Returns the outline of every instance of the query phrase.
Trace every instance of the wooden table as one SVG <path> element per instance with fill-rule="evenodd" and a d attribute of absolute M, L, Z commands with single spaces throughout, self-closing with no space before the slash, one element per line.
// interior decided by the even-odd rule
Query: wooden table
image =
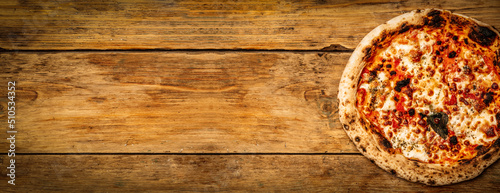
<path fill-rule="evenodd" d="M 449 186 L 430 187 L 400 179 L 382 170 L 362 156 L 347 137 L 338 120 L 337 97 L 339 78 L 350 55 L 362 38 L 373 28 L 398 15 L 415 9 L 440 8 L 467 15 L 500 28 L 500 0 L 479 1 L 461 0 L 443 2 L 427 1 L 360 0 L 320 1 L 147 1 L 124 0 L 106 1 L 64 1 L 6 0 L 0 2 L 0 107 L 1 149 L 0 190 L 10 192 L 154 192 L 172 191 L 327 192 L 340 191 L 345 192 L 414 191 L 491 192 L 500 190 L 500 163 L 496 162 L 476 179 Z M 15 114 L 15 186 L 8 184 L 9 159 L 8 108 L 8 81 L 16 81 Z"/>

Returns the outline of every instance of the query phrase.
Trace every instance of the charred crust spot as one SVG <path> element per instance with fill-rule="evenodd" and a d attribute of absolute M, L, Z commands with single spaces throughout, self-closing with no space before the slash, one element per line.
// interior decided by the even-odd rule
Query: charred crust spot
<path fill-rule="evenodd" d="M 390 35 L 386 33 L 388 32 L 384 31 L 381 33 L 381 36 L 378 41 L 378 42 L 382 42 Z"/>
<path fill-rule="evenodd" d="M 500 139 L 497 139 L 493 145 L 491 146 L 494 147 L 500 147 Z"/>
<path fill-rule="evenodd" d="M 459 164 L 464 165 L 470 164 L 471 162 L 471 160 L 469 159 L 465 159 L 463 160 L 459 160 Z"/>
<path fill-rule="evenodd" d="M 361 150 L 365 153 L 367 152 L 365 147 L 364 146 L 360 146 Z"/>
<path fill-rule="evenodd" d="M 433 10 L 431 11 L 426 15 L 429 17 L 431 17 L 440 16 L 441 12 L 442 11 L 437 10 Z"/>
<path fill-rule="evenodd" d="M 403 33 L 409 30 L 410 29 L 410 25 L 409 27 L 406 22 L 402 24 L 399 30 L 399 33 Z"/>
<path fill-rule="evenodd" d="M 446 20 L 441 16 L 441 11 L 437 10 L 432 10 L 426 15 L 429 17 L 424 19 L 424 24 L 429 26 L 437 28 L 440 27 L 444 26 L 446 24 Z"/>
<path fill-rule="evenodd" d="M 356 136 L 355 139 L 356 142 L 360 142 L 360 137 L 358 136 Z"/>
<path fill-rule="evenodd" d="M 344 123 L 343 127 L 345 130 L 349 130 L 349 126 L 345 124 Z"/>
<path fill-rule="evenodd" d="M 477 146 L 475 149 L 477 152 L 478 157 L 480 155 L 486 154 L 485 153 L 487 152 L 488 148 L 487 148 L 482 145 Z"/>
<path fill-rule="evenodd" d="M 433 180 L 428 180 L 428 182 L 427 183 L 431 185 L 433 185 L 437 183 Z"/>
<path fill-rule="evenodd" d="M 392 175 L 396 175 L 397 173 L 394 169 L 392 170 L 390 170 L 390 172 Z"/>
<path fill-rule="evenodd" d="M 451 23 L 459 27 L 464 26 L 466 26 L 470 24 L 469 20 L 459 16 L 452 14 L 451 13 L 450 22 Z"/>
<path fill-rule="evenodd" d="M 497 34 L 487 27 L 476 25 L 474 25 L 468 35 L 469 38 L 480 45 L 486 47 L 491 46 L 494 42 L 497 37 Z"/>
<path fill-rule="evenodd" d="M 372 49 L 371 47 L 367 47 L 364 51 L 365 55 L 363 59 L 364 61 L 368 61 L 371 57 L 372 53 Z"/>
<path fill-rule="evenodd" d="M 384 147 L 387 149 L 391 149 L 392 147 L 391 141 L 390 143 L 386 138 L 382 138 L 380 141 L 380 142 L 383 146 Z"/>
<path fill-rule="evenodd" d="M 487 159 L 491 158 L 491 154 L 487 153 L 489 154 L 485 154 L 482 158 L 483 160 L 487 160 Z"/>

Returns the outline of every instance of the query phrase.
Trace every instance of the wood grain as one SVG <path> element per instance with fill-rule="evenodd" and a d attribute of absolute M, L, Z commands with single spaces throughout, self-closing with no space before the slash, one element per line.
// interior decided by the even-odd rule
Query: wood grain
<path fill-rule="evenodd" d="M 7 81 L 16 81 L 16 154 L 16 187 L 7 183 L 6 168 L 9 164 L 7 134 L 2 131 L 0 143 L 0 192 L 303 192 L 498 192 L 500 181 L 500 163 L 496 162 L 476 179 L 450 186 L 429 187 L 400 179 L 384 171 L 359 154 L 340 126 L 337 113 L 337 95 L 339 79 L 351 51 L 370 30 L 396 16 L 415 9 L 434 8 L 446 9 L 472 17 L 500 29 L 500 1 L 492 0 L 477 1 L 457 0 L 436 1 L 420 0 L 397 1 L 393 0 L 312 0 L 296 1 L 260 0 L 238 1 L 179 0 L 153 1 L 149 0 L 73 1 L 0 0 L 0 128 L 7 128 L 6 105 Z"/>
<path fill-rule="evenodd" d="M 16 81 L 17 95 L 16 112 L 16 124 L 20 133 L 16 142 L 21 153 L 122 152 L 175 152 L 202 153 L 291 152 L 295 153 L 358 152 L 340 126 L 337 113 L 337 95 L 340 76 L 350 53 L 230 52 L 144 52 L 73 52 L 51 53 L 36 53 L 0 54 L 0 85 L 7 85 L 7 81 Z M 0 94 L 1 113 L 0 126 L 7 128 L 7 91 Z M 5 153 L 8 148 L 7 140 L 0 140 L 0 150 Z"/>
<path fill-rule="evenodd" d="M 16 186 L 7 186 L 7 183 L 0 183 L 0 188 L 9 192 L 63 192 L 69 190 L 73 192 L 155 192 L 176 191 L 241 192 L 378 192 L 382 191 L 401 192 L 415 191 L 424 192 L 493 192 L 498 191 L 500 180 L 500 164 L 496 163 L 476 179 L 454 185 L 439 187 L 430 187 L 397 178 L 379 168 L 360 155 L 17 155 L 16 160 Z M 8 157 L 4 155 L 0 157 L 3 166 L 8 164 Z M 6 170 L 0 170 L 2 180 L 6 175 Z"/>
<path fill-rule="evenodd" d="M 438 1 L 418 0 L 402 1 L 386 0 L 298 1 L 259 0 L 243 1 L 175 1 L 123 0 L 103 1 L 99 0 L 71 1 L 8 0 L 0 2 L 0 48 L 10 50 L 63 50 L 86 49 L 98 50 L 115 49 L 255 49 L 290 50 L 353 49 L 367 33 L 377 26 L 398 15 L 415 9 L 434 8 L 446 9 L 475 18 L 500 29 L 500 1 L 494 0 L 478 1 L 460 0 Z"/>

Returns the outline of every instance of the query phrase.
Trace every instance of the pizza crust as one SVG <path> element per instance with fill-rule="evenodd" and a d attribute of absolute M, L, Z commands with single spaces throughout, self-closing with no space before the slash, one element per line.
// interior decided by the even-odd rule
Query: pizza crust
<path fill-rule="evenodd" d="M 366 35 L 356 48 L 348 62 L 342 76 L 339 87 L 339 110 L 340 120 L 345 131 L 361 153 L 374 163 L 383 169 L 397 176 L 410 181 L 423 183 L 429 185 L 445 185 L 459 182 L 471 179 L 477 176 L 486 168 L 500 158 L 500 140 L 496 140 L 492 147 L 478 153 L 476 157 L 470 161 L 457 163 L 452 165 L 431 164 L 409 159 L 398 153 L 394 153 L 390 143 L 384 138 L 372 133 L 369 124 L 362 120 L 356 106 L 356 99 L 357 87 L 361 73 L 365 65 L 362 60 L 371 55 L 371 46 L 381 38 L 391 32 L 403 30 L 405 26 L 412 25 L 422 25 L 428 13 L 436 10 L 450 14 L 450 12 L 436 9 L 428 9 L 424 10 L 417 10 L 398 16 L 375 28 L 370 33 Z M 481 26 L 486 27 L 498 34 L 494 28 L 486 24 L 459 14 L 453 14 L 470 20 Z"/>

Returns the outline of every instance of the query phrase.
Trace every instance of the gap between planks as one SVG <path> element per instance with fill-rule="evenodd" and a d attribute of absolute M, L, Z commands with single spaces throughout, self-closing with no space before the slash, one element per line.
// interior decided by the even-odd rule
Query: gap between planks
<path fill-rule="evenodd" d="M 93 153 L 87 152 L 89 153 L 17 153 L 15 154 L 22 155 L 77 155 L 172 155 L 179 156 L 183 155 L 187 156 L 198 155 L 211 156 L 209 155 L 219 156 L 223 156 L 246 155 L 282 155 L 297 156 L 304 155 L 302 156 L 323 155 L 361 155 L 361 153 L 349 152 L 337 152 L 327 153 L 329 152 L 321 153 L 281 153 L 277 152 L 275 153 L 132 153 L 134 152 L 129 153 L 125 152 L 121 153 Z"/>
<path fill-rule="evenodd" d="M 161 52 L 218 52 L 236 53 L 240 52 L 257 53 L 263 53 L 267 52 L 274 53 L 314 53 L 318 52 L 333 53 L 350 53 L 354 51 L 353 49 L 341 48 L 339 49 L 331 49 L 309 50 L 305 50 L 283 49 L 107 49 L 103 50 L 93 49 L 84 49 L 62 50 L 10 50 L 0 49 L 0 53 L 97 53 L 106 53 L 113 52 L 128 53 L 138 53 Z"/>

